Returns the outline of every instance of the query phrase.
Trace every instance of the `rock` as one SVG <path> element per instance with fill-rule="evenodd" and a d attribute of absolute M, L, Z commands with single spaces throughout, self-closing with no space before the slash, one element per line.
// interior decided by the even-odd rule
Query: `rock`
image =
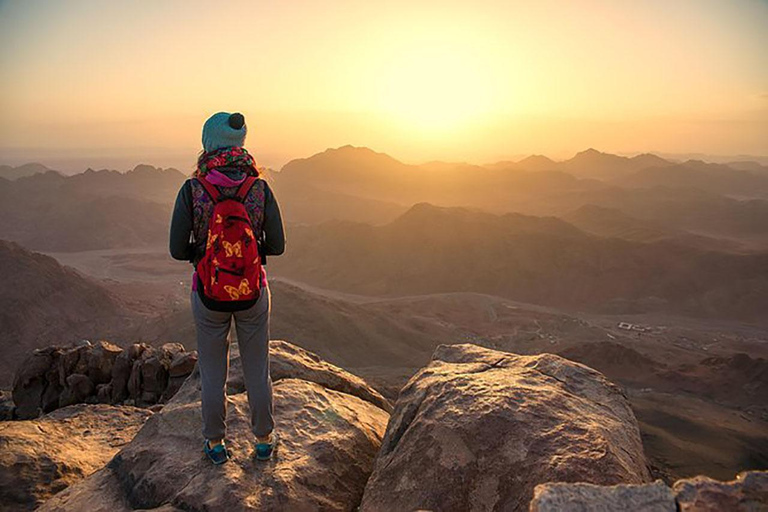
<path fill-rule="evenodd" d="M 173 359 L 177 355 L 186 353 L 183 344 L 174 342 L 172 343 L 166 343 L 161 346 L 160 349 L 165 355 L 169 359 Z"/>
<path fill-rule="evenodd" d="M 752 471 L 739 474 L 736 480 L 729 482 L 720 482 L 704 476 L 678 480 L 671 489 L 659 480 L 653 484 L 631 485 L 599 486 L 579 483 L 572 484 L 556 483 L 543 484 L 536 487 L 534 498 L 530 505 L 530 512 L 558 512 L 562 510 L 613 512 L 633 511 L 640 512 L 662 512 L 666 511 L 695 512 L 751 512 L 768 510 L 768 471 Z"/>
<path fill-rule="evenodd" d="M 133 510 L 126 503 L 119 483 L 109 468 L 102 468 L 77 484 L 67 488 L 54 496 L 43 504 L 38 510 L 62 512 L 66 511 L 73 512 L 85 511 L 92 512 L 129 512 Z M 151 512 L 178 512 L 173 508 L 160 507 Z"/>
<path fill-rule="evenodd" d="M 92 381 L 96 384 L 108 383 L 111 379 L 113 366 L 116 359 L 122 351 L 121 347 L 105 341 L 100 341 L 87 352 L 87 374 Z"/>
<path fill-rule="evenodd" d="M 61 383 L 58 370 L 56 363 L 54 362 L 49 370 L 45 375 L 46 385 L 41 400 L 41 407 L 42 413 L 47 413 L 59 408 L 60 396 L 66 384 L 66 379 L 63 386 Z"/>
<path fill-rule="evenodd" d="M 66 386 L 60 396 L 59 407 L 63 407 L 74 404 L 83 402 L 94 392 L 95 387 L 92 381 L 85 375 L 76 373 L 68 376 L 66 380 Z"/>
<path fill-rule="evenodd" d="M 536 485 L 547 482 L 584 482 L 603 485 L 644 483 L 650 481 L 636 420 L 621 390 L 592 369 L 551 354 L 523 356 L 486 349 L 475 345 L 441 345 L 436 350 L 431 363 L 415 375 L 401 391 L 361 504 L 361 511 L 408 510 L 490 510 L 521 511 L 527 509 Z"/>
<path fill-rule="evenodd" d="M 112 386 L 111 382 L 104 384 L 98 384 L 96 387 L 96 398 L 98 403 L 103 403 L 107 404 L 111 402 L 111 396 Z"/>
<path fill-rule="evenodd" d="M 315 354 L 302 348 L 287 342 L 273 339 L 270 343 L 270 371 L 273 382 L 286 378 L 297 378 L 318 383 L 328 388 L 355 396 L 371 403 L 388 412 L 392 412 L 392 405 L 380 393 L 370 386 L 361 378 L 323 360 Z M 231 347 L 230 362 L 230 373 L 228 381 L 228 392 L 241 392 L 245 390 L 240 357 L 237 345 L 233 343 Z"/>
<path fill-rule="evenodd" d="M 186 376 L 192 373 L 199 357 L 196 350 L 191 352 L 183 352 L 175 354 L 172 359 L 169 369 L 169 375 L 171 378 L 176 377 Z"/>
<path fill-rule="evenodd" d="M 168 384 L 170 360 L 169 355 L 161 349 L 156 349 L 150 346 L 142 354 L 140 359 L 141 363 L 141 387 L 142 391 L 141 398 L 142 402 L 146 404 L 153 404 L 157 402 L 164 391 Z"/>
<path fill-rule="evenodd" d="M 132 371 L 134 362 L 140 349 L 140 345 L 134 344 L 116 357 L 112 370 L 112 384 L 111 399 L 112 403 L 117 403 L 125 400 L 128 396 L 128 384 Z"/>
<path fill-rule="evenodd" d="M 188 375 L 196 360 L 196 352 L 187 353 L 180 343 L 166 343 L 158 349 L 143 343 L 133 345 L 126 350 L 103 340 L 95 344 L 85 341 L 65 347 L 52 346 L 34 351 L 19 368 L 15 376 L 13 396 L 19 418 L 30 419 L 64 406 L 76 403 L 123 403 L 130 398 L 137 405 L 150 405 L 170 398 L 180 385 L 178 380 L 171 382 L 169 378 L 172 362 L 177 360 L 176 376 Z"/>
<path fill-rule="evenodd" d="M 169 401 L 178 391 L 182 386 L 186 380 L 188 376 L 184 375 L 185 376 L 171 377 L 169 379 L 168 384 L 159 401 L 161 405 Z"/>
<path fill-rule="evenodd" d="M 43 349 L 36 349 L 19 367 L 14 377 L 12 396 L 16 407 L 16 416 L 21 419 L 28 419 L 37 417 L 42 411 L 41 403 L 43 394 L 47 385 L 46 375 L 61 350 L 57 347 L 47 347 Z"/>
<path fill-rule="evenodd" d="M 533 500 L 530 505 L 530 512 L 592 511 L 597 512 L 677 512 L 674 492 L 660 480 L 652 484 L 603 486 L 581 483 L 566 484 L 560 483 L 550 483 L 536 486 Z"/>
<path fill-rule="evenodd" d="M 63 511 L 92 510 L 119 512 L 133 509 L 215 511 L 246 510 L 353 510 L 359 503 L 385 430 L 388 414 L 378 407 L 357 397 L 328 388 L 318 383 L 287 376 L 274 383 L 275 416 L 280 442 L 273 460 L 265 463 L 254 459 L 254 437 L 251 433 L 246 393 L 240 393 L 228 398 L 228 440 L 234 459 L 219 468 L 206 460 L 202 452 L 199 371 L 195 370 L 175 396 L 147 422 L 135 438 L 116 455 L 107 467 L 55 496 L 41 507 L 40 511 Z M 319 380 L 333 380 L 318 370 L 313 375 Z M 297 368 L 297 373 L 313 374 L 310 368 Z"/>
<path fill-rule="evenodd" d="M 722 482 L 701 476 L 690 479 L 679 480 L 674 484 L 673 489 L 676 494 L 680 512 L 717 512 L 721 511 L 738 512 L 768 511 L 768 471 L 751 471 L 740 473 L 734 481 Z"/>
<path fill-rule="evenodd" d="M 130 398 L 137 403 L 140 397 L 142 387 L 141 372 L 141 360 L 137 359 L 133 361 L 130 375 L 128 380 L 126 389 Z"/>
<path fill-rule="evenodd" d="M 79 346 L 73 346 L 67 349 L 64 349 L 59 356 L 57 365 L 59 374 L 59 383 L 62 388 L 66 386 L 66 377 L 74 373 L 87 373 L 87 364 L 79 365 L 81 355 L 85 353 L 90 346 L 91 345 L 81 345 Z"/>
<path fill-rule="evenodd" d="M 0 390 L 0 421 L 8 421 L 14 418 L 15 405 L 11 395 L 11 391 L 7 390 Z"/>
<path fill-rule="evenodd" d="M 60 409 L 34 420 L 3 422 L 0 427 L 0 510 L 31 510 L 52 495 L 104 466 L 120 448 L 130 440 L 151 413 L 142 409 L 120 406 L 78 404 Z"/>

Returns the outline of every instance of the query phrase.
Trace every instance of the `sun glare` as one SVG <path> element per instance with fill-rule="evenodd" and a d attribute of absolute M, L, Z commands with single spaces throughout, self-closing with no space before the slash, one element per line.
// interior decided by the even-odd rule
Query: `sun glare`
<path fill-rule="evenodd" d="M 430 45 L 415 45 L 391 61 L 384 79 L 380 82 L 379 109 L 393 118 L 397 122 L 426 135 L 441 135 L 448 131 L 460 130 L 476 119 L 491 111 L 494 103 L 493 82 L 489 74 L 470 47 L 455 46 L 451 47 L 437 43 Z"/>

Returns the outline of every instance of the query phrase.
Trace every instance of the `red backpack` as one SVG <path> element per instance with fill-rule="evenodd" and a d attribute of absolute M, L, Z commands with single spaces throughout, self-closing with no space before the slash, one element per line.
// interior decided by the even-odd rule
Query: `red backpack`
<path fill-rule="evenodd" d="M 258 237 L 254 232 L 244 201 L 257 179 L 249 175 L 239 187 L 234 197 L 223 197 L 220 191 L 204 178 L 198 180 L 210 197 L 214 205 L 208 227 L 205 253 L 196 268 L 198 279 L 198 291 L 204 304 L 210 309 L 230 311 L 246 309 L 254 304 L 259 299 L 261 283 L 262 264 L 258 248 Z"/>

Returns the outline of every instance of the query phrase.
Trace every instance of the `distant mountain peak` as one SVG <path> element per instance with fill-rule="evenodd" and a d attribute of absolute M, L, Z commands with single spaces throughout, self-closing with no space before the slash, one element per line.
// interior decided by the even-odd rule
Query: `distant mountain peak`
<path fill-rule="evenodd" d="M 34 162 L 16 166 L 17 167 L 6 165 L 0 165 L 0 177 L 10 180 L 15 180 L 20 178 L 24 178 L 39 174 L 54 173 L 58 173 L 58 172 L 40 163 Z"/>
<path fill-rule="evenodd" d="M 630 159 L 609 153 L 605 153 L 589 147 L 588 149 L 577 153 L 572 159 L 565 161 L 568 162 L 577 162 L 581 164 L 602 163 L 606 163 Z"/>
<path fill-rule="evenodd" d="M 324 173 L 329 169 L 353 168 L 357 170 L 362 168 L 373 169 L 378 169 L 385 172 L 395 166 L 399 167 L 406 165 L 387 154 L 377 152 L 367 147 L 358 147 L 350 145 L 346 145 L 336 148 L 329 148 L 324 151 L 305 158 L 294 159 L 284 165 L 281 171 L 294 173 L 301 169 L 306 170 L 311 167 L 313 175 L 316 169 L 322 169 Z"/>
<path fill-rule="evenodd" d="M 537 154 L 533 154 L 517 162 L 519 164 L 523 164 L 530 163 L 539 165 L 544 164 L 556 164 L 556 162 L 548 157 L 544 155 Z"/>
<path fill-rule="evenodd" d="M 320 154 L 344 154 L 385 156 L 390 157 L 384 153 L 377 152 L 365 146 L 354 146 L 350 144 L 345 145 L 337 148 L 328 148 Z"/>

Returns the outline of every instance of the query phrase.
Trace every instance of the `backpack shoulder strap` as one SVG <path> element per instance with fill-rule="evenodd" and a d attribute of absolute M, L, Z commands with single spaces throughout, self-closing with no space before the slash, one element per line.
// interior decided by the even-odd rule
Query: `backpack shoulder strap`
<path fill-rule="evenodd" d="M 211 199 L 214 203 L 218 203 L 221 196 L 221 192 L 214 185 L 209 182 L 204 178 L 195 178 L 202 186 L 208 194 Z"/>
<path fill-rule="evenodd" d="M 258 179 L 256 176 L 248 176 L 243 182 L 240 186 L 237 191 L 236 196 L 239 201 L 243 202 L 253 186 Z"/>

